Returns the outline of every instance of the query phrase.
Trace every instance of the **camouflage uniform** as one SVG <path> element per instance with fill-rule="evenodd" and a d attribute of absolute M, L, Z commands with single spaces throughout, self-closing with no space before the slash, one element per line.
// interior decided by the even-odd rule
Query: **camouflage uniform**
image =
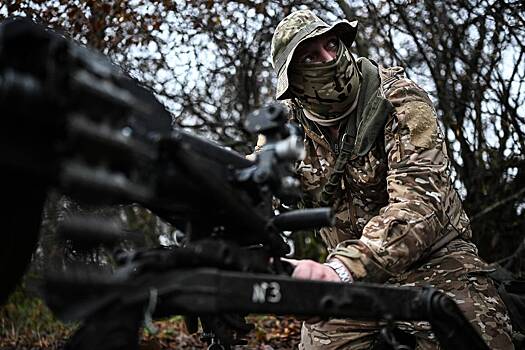
<path fill-rule="evenodd" d="M 351 142 L 352 149 L 344 163 L 339 177 L 333 177 L 341 151 L 337 147 L 345 147 L 345 140 L 331 140 L 325 129 L 307 118 L 296 99 L 289 100 L 293 116 L 304 126 L 306 156 L 297 169 L 311 206 L 324 204 L 323 195 L 328 197 L 336 213 L 336 227 L 320 229 L 320 233 L 330 252 L 329 259 L 336 258 L 343 262 L 352 274 L 354 280 L 408 286 L 432 286 L 444 292 L 455 300 L 460 308 L 492 349 L 512 349 L 510 322 L 505 308 L 491 280 L 486 275 L 488 265 L 478 257 L 476 247 L 470 242 L 471 234 L 469 222 L 458 196 L 451 183 L 447 153 L 443 135 L 438 126 L 436 114 L 426 93 L 406 76 L 400 67 L 385 69 L 362 57 L 355 62 L 363 76 L 356 110 L 348 117 L 348 123 L 357 124 L 344 130 Z M 279 53 L 292 43 L 295 47 L 308 38 L 332 30 L 350 43 L 342 41 L 348 48 L 355 35 L 355 23 L 339 22 L 331 27 L 322 22 L 308 34 L 301 33 L 302 28 L 312 22 L 321 22 L 309 11 L 300 11 L 289 16 L 277 27 L 272 44 L 272 55 L 279 80 L 276 98 L 284 99 L 296 97 L 290 91 L 288 80 L 290 57 L 278 61 Z M 377 323 L 334 319 L 326 322 L 303 325 L 301 349 L 368 349 L 374 344 L 379 328 Z M 439 349 L 427 322 L 398 322 L 398 327 L 416 336 L 418 349 Z M 328 192 L 326 183 L 330 181 L 335 183 Z M 285 53 L 289 56 L 293 56 L 293 49 Z M 343 129 L 346 122 L 341 122 L 340 133 Z M 298 41 L 293 38 L 303 35 Z"/>

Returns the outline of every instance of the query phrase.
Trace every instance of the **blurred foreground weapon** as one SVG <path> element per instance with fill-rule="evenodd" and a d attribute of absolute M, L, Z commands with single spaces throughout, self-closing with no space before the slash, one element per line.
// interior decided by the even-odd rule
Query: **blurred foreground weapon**
<path fill-rule="evenodd" d="M 211 349 L 227 349 L 242 342 L 242 338 L 250 328 L 239 315 L 250 313 L 292 314 L 385 321 L 385 336 L 395 348 L 396 342 L 389 332 L 394 320 L 428 320 L 444 349 L 483 349 L 487 348 L 451 299 L 433 289 L 399 288 L 359 283 L 343 284 L 290 279 L 287 267 L 280 259 L 289 249 L 282 236 L 282 231 L 321 227 L 332 223 L 331 210 L 324 208 L 288 212 L 277 216 L 272 208 L 273 197 L 289 202 L 299 195 L 291 164 L 301 158 L 303 148 L 294 128 L 285 125 L 286 113 L 279 104 L 258 110 L 249 116 L 247 128 L 255 133 L 264 133 L 268 141 L 254 162 L 226 149 L 178 129 L 168 132 L 170 116 L 150 93 L 128 78 L 104 57 L 29 22 L 15 19 L 0 25 L 0 103 L 3 117 L 0 135 L 0 169 L 5 177 L 1 192 L 10 209 L 3 214 L 1 273 L 9 278 L 6 291 L 18 277 L 34 248 L 42 205 L 48 188 L 57 188 L 84 201 L 95 203 L 140 203 L 184 232 L 184 246 L 172 249 L 160 248 L 116 253 L 115 258 L 120 265 L 110 274 L 82 270 L 50 273 L 45 284 L 46 300 L 56 314 L 66 319 L 83 321 L 83 325 L 68 344 L 71 349 L 132 349 L 137 347 L 140 326 L 144 323 L 153 330 L 152 318 L 176 314 L 187 314 L 189 329 L 196 330 L 198 316 Z M 111 245 L 126 237 L 118 228 L 99 220 L 74 217 L 62 223 L 61 234 L 72 240 Z"/>

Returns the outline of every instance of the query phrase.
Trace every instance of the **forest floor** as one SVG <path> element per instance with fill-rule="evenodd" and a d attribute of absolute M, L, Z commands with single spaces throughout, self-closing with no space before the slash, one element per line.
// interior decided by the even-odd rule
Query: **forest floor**
<path fill-rule="evenodd" d="M 0 308 L 0 350 L 16 349 L 21 350 L 57 350 L 63 348 L 68 338 L 78 326 L 63 323 L 55 319 L 53 315 L 40 299 L 20 288 L 11 297 L 6 304 Z M 301 322 L 291 317 L 259 316 L 247 316 L 248 322 L 254 324 L 254 329 L 247 334 L 247 345 L 237 346 L 236 350 L 254 349 L 259 350 L 296 349 L 299 343 Z M 154 335 L 145 330 L 143 331 L 140 344 L 140 350 L 180 349 L 184 350 L 195 349 L 206 349 L 206 345 L 200 338 L 198 334 L 188 334 L 181 316 L 153 322 L 159 331 Z"/>

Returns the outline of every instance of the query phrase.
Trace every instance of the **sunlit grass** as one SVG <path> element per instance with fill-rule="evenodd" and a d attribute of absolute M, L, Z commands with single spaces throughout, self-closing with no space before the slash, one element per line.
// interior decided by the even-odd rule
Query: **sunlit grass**
<path fill-rule="evenodd" d="M 49 350 L 62 349 L 67 340 L 75 330 L 77 326 L 73 324 L 65 324 L 55 318 L 43 301 L 22 287 L 18 287 L 4 306 L 0 307 L 0 349 L 36 349 Z M 256 327 L 247 335 L 248 345 L 237 347 L 241 349 L 288 349 L 297 347 L 300 330 L 300 323 L 292 318 L 257 315 L 250 315 L 247 320 Z M 200 334 L 188 334 L 182 316 L 176 316 L 155 321 L 154 324 L 158 331 L 154 334 L 150 333 L 147 329 L 143 329 L 141 340 L 140 349 L 204 349 L 208 346 L 200 340 Z"/>
<path fill-rule="evenodd" d="M 9 298 L 6 304 L 0 307 L 0 348 L 14 349 L 23 348 L 54 349 L 60 348 L 64 343 L 65 339 L 75 330 L 76 325 L 67 325 L 56 319 L 41 299 L 31 294 L 24 287 L 19 287 Z"/>

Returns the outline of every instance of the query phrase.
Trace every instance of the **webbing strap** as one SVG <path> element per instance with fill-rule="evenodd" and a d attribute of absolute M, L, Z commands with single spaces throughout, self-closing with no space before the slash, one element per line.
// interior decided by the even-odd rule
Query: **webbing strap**
<path fill-rule="evenodd" d="M 361 59 L 363 79 L 359 99 L 357 111 L 348 118 L 346 129 L 341 142 L 340 153 L 335 163 L 333 172 L 330 175 L 322 190 L 319 202 L 320 206 L 332 206 L 340 186 L 342 180 L 346 165 L 352 158 L 366 154 L 371 148 L 379 134 L 379 130 L 383 128 L 389 114 L 393 106 L 385 97 L 384 90 L 386 88 L 390 89 L 391 85 L 396 79 L 390 79 L 374 64 L 370 60 Z M 360 125 L 356 126 L 358 120 Z M 393 73 L 400 73 L 396 71 Z"/>
<path fill-rule="evenodd" d="M 346 164 L 348 163 L 351 157 L 355 139 L 355 130 L 352 130 L 353 126 L 352 122 L 355 118 L 351 115 L 348 119 L 345 131 L 342 138 L 340 152 L 337 158 L 333 171 L 330 175 L 322 190 L 319 202 L 320 206 L 332 206 L 341 182 L 345 169 Z"/>

